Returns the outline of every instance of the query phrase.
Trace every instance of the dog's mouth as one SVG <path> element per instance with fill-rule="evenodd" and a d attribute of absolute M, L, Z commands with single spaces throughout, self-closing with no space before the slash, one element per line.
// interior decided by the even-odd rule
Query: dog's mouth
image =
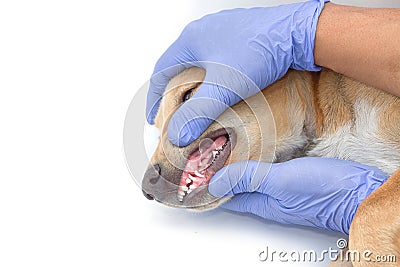
<path fill-rule="evenodd" d="M 185 197 L 201 186 L 207 186 L 214 175 L 218 171 L 223 167 L 229 156 L 234 145 L 234 132 L 230 129 L 221 129 L 210 133 L 207 138 L 202 139 L 197 149 L 190 154 L 182 174 L 177 194 L 177 197 L 180 202 L 183 202 Z"/>

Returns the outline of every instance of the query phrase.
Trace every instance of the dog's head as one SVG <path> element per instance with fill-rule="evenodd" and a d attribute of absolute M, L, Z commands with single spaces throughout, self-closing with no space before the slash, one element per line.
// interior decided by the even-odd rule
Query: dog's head
<path fill-rule="evenodd" d="M 230 163 L 246 160 L 260 160 L 271 163 L 274 151 L 275 131 L 272 116 L 261 93 L 251 98 L 246 102 L 242 101 L 227 110 L 214 121 L 199 138 L 187 146 L 183 147 L 174 146 L 169 140 L 167 134 L 168 123 L 174 112 L 197 91 L 204 79 L 206 72 L 202 69 L 194 67 L 186 70 L 179 74 L 170 81 L 165 91 L 157 114 L 155 118 L 155 125 L 160 131 L 160 135 L 158 145 L 142 182 L 142 189 L 145 196 L 150 199 L 154 199 L 169 206 L 189 208 L 199 210 L 211 209 L 227 201 L 228 198 L 218 199 L 208 193 L 208 185 L 214 174 L 226 165 Z M 261 133 L 269 135 L 271 142 L 266 142 Z"/>

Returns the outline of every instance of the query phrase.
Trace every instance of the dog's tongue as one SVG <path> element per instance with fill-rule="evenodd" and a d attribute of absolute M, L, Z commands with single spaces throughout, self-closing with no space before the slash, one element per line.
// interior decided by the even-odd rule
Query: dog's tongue
<path fill-rule="evenodd" d="M 203 140 L 199 145 L 199 149 L 190 155 L 187 162 L 181 178 L 180 185 L 180 189 L 188 190 L 185 187 L 189 189 L 194 189 L 202 185 L 207 184 L 215 173 L 212 168 L 208 168 L 217 154 L 218 154 L 218 150 L 222 149 L 223 145 L 227 142 L 227 136 L 219 136 L 216 140 L 207 139 Z"/>
<path fill-rule="evenodd" d="M 199 146 L 199 150 L 195 152 L 189 156 L 188 161 L 185 167 L 184 171 L 191 173 L 192 172 L 197 171 L 199 172 L 206 168 L 211 162 L 215 155 L 218 151 L 225 144 L 227 140 L 225 136 L 219 136 L 216 140 L 206 139 L 201 142 Z"/>
<path fill-rule="evenodd" d="M 225 136 L 220 136 L 214 141 L 210 139 L 206 139 L 201 142 L 199 146 L 199 150 L 190 155 L 184 171 L 190 172 L 194 172 L 195 170 L 199 171 L 207 167 L 207 165 L 212 161 L 214 154 L 213 156 L 213 151 L 217 152 L 217 149 L 221 148 L 225 143 L 227 140 Z"/>

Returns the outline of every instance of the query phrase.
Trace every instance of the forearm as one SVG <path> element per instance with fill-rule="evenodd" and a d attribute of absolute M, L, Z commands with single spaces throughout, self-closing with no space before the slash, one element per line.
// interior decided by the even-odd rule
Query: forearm
<path fill-rule="evenodd" d="M 400 96 L 400 9 L 377 9 L 343 6 L 330 3 L 327 3 L 319 18 L 316 35 L 314 52 L 315 64 L 329 68 L 337 72 L 353 78 L 357 80 L 386 91 L 398 96 Z"/>

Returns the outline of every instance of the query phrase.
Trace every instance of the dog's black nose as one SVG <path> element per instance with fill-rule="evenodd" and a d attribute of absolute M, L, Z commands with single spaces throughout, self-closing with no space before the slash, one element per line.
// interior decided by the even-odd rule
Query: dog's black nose
<path fill-rule="evenodd" d="M 142 182 L 142 191 L 145 197 L 150 200 L 154 200 L 155 198 L 155 191 L 156 193 L 158 186 L 159 188 L 159 183 L 161 176 L 161 168 L 159 164 L 156 164 L 147 169 Z"/>
<path fill-rule="evenodd" d="M 149 178 L 149 182 L 154 185 L 155 184 L 158 182 L 161 176 L 161 169 L 159 165 L 160 164 L 157 164 L 153 165 L 153 171 L 150 175 L 151 177 Z"/>
<path fill-rule="evenodd" d="M 150 200 L 154 200 L 154 196 L 145 192 L 146 191 L 142 190 L 143 193 L 146 198 Z"/>

